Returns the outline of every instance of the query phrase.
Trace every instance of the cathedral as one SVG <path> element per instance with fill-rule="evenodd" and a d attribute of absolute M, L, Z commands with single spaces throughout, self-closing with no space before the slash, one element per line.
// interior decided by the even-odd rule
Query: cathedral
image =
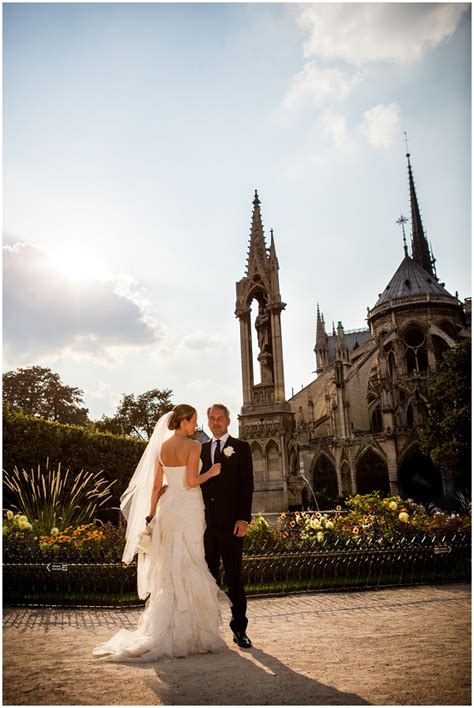
<path fill-rule="evenodd" d="M 281 313 L 285 306 L 279 288 L 279 264 L 272 230 L 269 247 L 264 236 L 259 196 L 255 191 L 246 274 L 236 285 L 236 316 L 240 322 L 243 403 L 239 419 L 239 436 L 249 442 L 252 452 L 255 482 L 253 512 L 277 512 L 315 507 L 325 508 L 339 498 L 375 490 L 425 502 L 436 500 L 455 491 L 455 482 L 440 473 L 420 450 L 416 429 L 427 417 L 430 391 L 430 377 L 437 367 L 444 351 L 461 338 L 470 338 L 471 299 L 460 302 L 457 294 L 451 295 L 437 277 L 434 258 L 422 224 L 410 158 L 407 153 L 412 235 L 410 253 L 406 241 L 404 216 L 398 222 L 403 230 L 404 256 L 391 279 L 367 313 L 367 329 L 345 331 L 341 321 L 328 332 L 323 314 L 317 306 L 315 340 L 316 378 L 289 399 L 285 398 L 284 366 L 282 344 Z"/>

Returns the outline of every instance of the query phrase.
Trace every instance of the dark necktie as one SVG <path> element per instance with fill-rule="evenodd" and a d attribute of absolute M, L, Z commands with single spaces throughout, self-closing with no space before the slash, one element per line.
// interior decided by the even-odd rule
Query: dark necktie
<path fill-rule="evenodd" d="M 220 462 L 221 458 L 221 441 L 217 439 L 214 455 L 214 464 Z"/>

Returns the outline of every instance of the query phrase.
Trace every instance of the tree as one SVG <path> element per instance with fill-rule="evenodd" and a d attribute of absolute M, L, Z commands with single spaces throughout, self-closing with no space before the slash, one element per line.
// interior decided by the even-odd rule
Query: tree
<path fill-rule="evenodd" d="M 430 454 L 433 461 L 444 473 L 457 479 L 458 485 L 465 489 L 470 487 L 471 453 L 471 342 L 467 339 L 458 342 L 443 354 L 443 359 L 431 382 L 429 416 L 420 430 L 420 439 L 423 452 Z"/>
<path fill-rule="evenodd" d="M 135 435 L 142 439 L 149 439 L 159 417 L 172 409 L 171 397 L 173 392 L 168 389 L 152 389 L 135 397 L 133 394 L 123 394 L 115 415 L 110 417 L 104 416 L 94 425 L 99 432 L 108 432 L 121 435 Z"/>
<path fill-rule="evenodd" d="M 91 425 L 88 416 L 88 409 L 84 407 L 83 392 L 78 388 L 65 385 L 61 382 L 60 376 L 49 369 L 37 366 L 30 367 L 7 372 L 3 376 L 3 404 L 11 409 L 58 422 L 86 426 Z"/>

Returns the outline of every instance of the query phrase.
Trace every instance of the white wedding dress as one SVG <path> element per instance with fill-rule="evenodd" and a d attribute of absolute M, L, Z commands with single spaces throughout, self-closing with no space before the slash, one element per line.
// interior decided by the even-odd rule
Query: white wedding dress
<path fill-rule="evenodd" d="M 200 487 L 186 487 L 186 467 L 170 467 L 162 465 L 168 487 L 158 503 L 149 551 L 138 559 L 143 565 L 139 573 L 139 596 L 150 593 L 145 609 L 134 631 L 122 629 L 109 640 L 95 647 L 92 654 L 109 660 L 132 661 L 154 661 L 163 657 L 183 657 L 191 654 L 218 651 L 226 646 L 219 629 L 221 621 L 220 602 L 228 602 L 227 596 L 219 589 L 205 562 L 203 538 L 205 529 L 204 504 Z"/>

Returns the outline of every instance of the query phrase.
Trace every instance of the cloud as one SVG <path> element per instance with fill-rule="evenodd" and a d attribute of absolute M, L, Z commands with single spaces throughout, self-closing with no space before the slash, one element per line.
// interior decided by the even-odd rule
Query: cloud
<path fill-rule="evenodd" d="M 351 76 L 337 69 L 325 69 L 317 68 L 313 62 L 307 62 L 301 71 L 293 77 L 287 93 L 283 101 L 283 108 L 289 111 L 294 111 L 305 105 L 316 105 L 326 99 L 341 99 L 346 98 L 361 79 L 358 75 Z"/>
<path fill-rule="evenodd" d="M 92 278 L 76 281 L 70 279 L 53 265 L 52 260 L 43 250 L 29 243 L 17 243 L 3 248 L 4 273 L 4 327 L 5 359 L 9 365 L 17 366 L 29 362 L 39 362 L 64 356 L 79 359 L 92 359 L 103 363 L 113 361 L 116 356 L 131 349 L 157 347 L 164 335 L 161 327 L 154 321 L 144 294 L 130 278 L 101 281 Z"/>
<path fill-rule="evenodd" d="M 330 138 L 338 149 L 343 149 L 351 147 L 352 142 L 348 133 L 346 118 L 341 114 L 331 109 L 327 109 L 322 115 L 318 123 L 319 123 L 324 134 Z"/>
<path fill-rule="evenodd" d="M 94 389 L 84 389 L 84 395 L 86 400 L 90 400 L 100 404 L 101 408 L 106 415 L 111 415 L 115 412 L 122 397 L 118 392 L 113 389 L 111 385 L 101 381 L 99 381 Z"/>
<path fill-rule="evenodd" d="M 409 64 L 421 58 L 424 54 L 452 36 L 469 5 L 458 3 L 449 4 L 437 3 L 317 3 L 302 5 L 298 15 L 298 22 L 302 29 L 309 31 L 309 37 L 304 46 L 305 56 L 345 61 L 350 64 L 358 66 L 375 61 L 381 61 L 399 64 Z"/>
<path fill-rule="evenodd" d="M 217 350 L 221 350 L 227 346 L 227 341 L 225 337 L 220 335 L 211 334 L 201 331 L 196 331 L 183 337 L 179 345 L 179 349 L 180 353 L 199 353 L 212 352 Z"/>
<path fill-rule="evenodd" d="M 362 127 L 362 131 L 365 135 L 369 144 L 375 147 L 385 147 L 391 144 L 396 135 L 399 133 L 400 119 L 400 109 L 397 103 L 392 103 L 388 105 L 379 104 L 364 113 Z"/>

